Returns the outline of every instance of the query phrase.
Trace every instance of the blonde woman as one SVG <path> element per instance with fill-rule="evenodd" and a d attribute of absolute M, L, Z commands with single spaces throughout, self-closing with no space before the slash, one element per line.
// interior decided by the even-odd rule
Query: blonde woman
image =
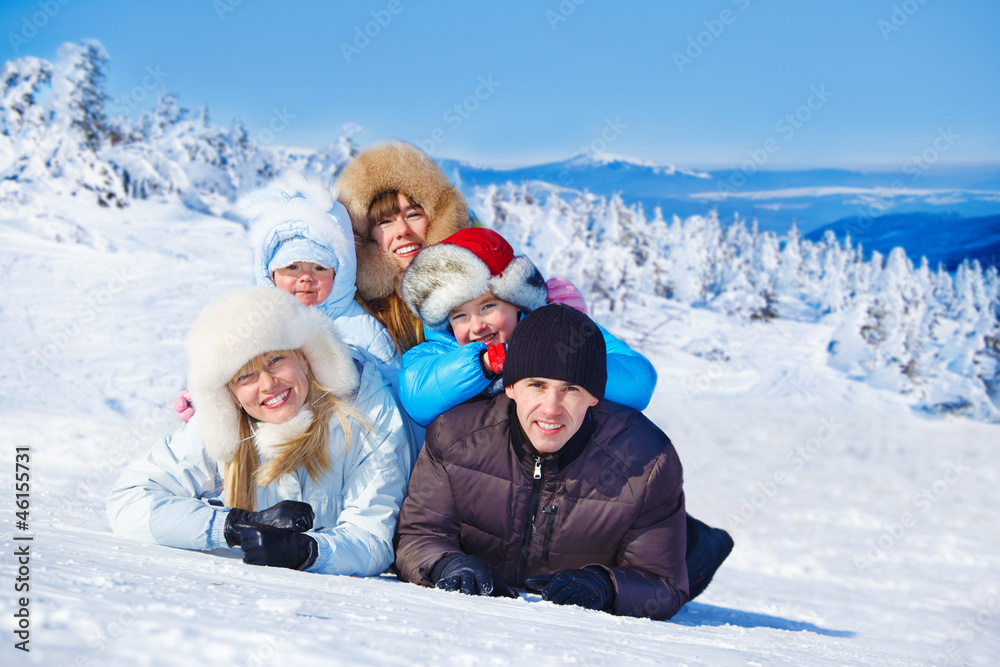
<path fill-rule="evenodd" d="M 392 537 L 416 449 L 396 401 L 369 353 L 341 342 L 328 321 L 317 309 L 304 307 L 291 294 L 261 286 L 233 292 L 205 308 L 192 327 L 188 337 L 190 391 L 197 412 L 189 423 L 153 446 L 147 455 L 126 468 L 109 496 L 108 515 L 115 533 L 123 537 L 179 548 L 206 550 L 240 548 L 245 563 L 365 577 L 383 572 L 393 560 Z"/>

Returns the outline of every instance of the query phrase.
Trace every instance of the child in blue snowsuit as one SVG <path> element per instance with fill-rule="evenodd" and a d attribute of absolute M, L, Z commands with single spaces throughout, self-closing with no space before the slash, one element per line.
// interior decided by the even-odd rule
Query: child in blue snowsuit
<path fill-rule="evenodd" d="M 275 286 L 294 295 L 303 305 L 315 307 L 334 322 L 344 340 L 363 349 L 378 360 L 378 367 L 389 384 L 395 388 L 400 361 L 396 348 L 384 327 L 355 300 L 357 264 L 353 233 L 346 210 L 336 202 L 329 190 L 318 183 L 297 175 L 287 174 L 283 179 L 242 199 L 243 212 L 250 221 L 250 236 L 254 254 L 254 277 L 257 284 Z"/>
<path fill-rule="evenodd" d="M 491 396 L 501 391 L 504 346 L 521 316 L 547 303 L 548 291 L 540 273 L 527 257 L 515 255 L 506 240 L 494 231 L 483 228 L 469 228 L 457 232 L 440 243 L 423 249 L 405 273 L 402 285 L 403 296 L 412 310 L 424 323 L 425 341 L 404 353 L 399 379 L 400 398 L 404 408 L 414 421 L 423 427 L 448 410 L 480 394 Z M 656 383 L 656 372 L 650 362 L 601 327 L 607 347 L 608 375 L 606 399 L 639 410 L 647 407 Z"/>

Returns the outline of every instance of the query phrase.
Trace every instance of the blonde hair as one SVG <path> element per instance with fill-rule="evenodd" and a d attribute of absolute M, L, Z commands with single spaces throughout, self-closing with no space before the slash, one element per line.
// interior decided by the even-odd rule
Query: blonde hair
<path fill-rule="evenodd" d="M 401 296 L 394 292 L 386 296 L 366 301 L 360 294 L 355 294 L 355 300 L 385 327 L 400 354 L 425 341 L 422 321 L 414 315 Z"/>
<path fill-rule="evenodd" d="M 239 409 L 239 426 L 240 442 L 232 459 L 224 465 L 223 483 L 225 505 L 229 507 L 256 511 L 257 487 L 266 487 L 284 475 L 304 467 L 313 481 L 318 482 L 332 468 L 328 447 L 331 420 L 337 416 L 344 434 L 345 444 L 342 456 L 350 449 L 352 442 L 351 419 L 370 432 L 371 426 L 349 400 L 338 398 L 317 382 L 304 355 L 298 350 L 273 352 L 250 359 L 230 380 L 230 389 L 239 376 L 263 370 L 263 356 L 296 356 L 307 378 L 309 387 L 305 405 L 311 407 L 314 414 L 312 422 L 303 434 L 281 446 L 277 457 L 261 465 L 254 442 L 254 420 L 233 397 Z"/>

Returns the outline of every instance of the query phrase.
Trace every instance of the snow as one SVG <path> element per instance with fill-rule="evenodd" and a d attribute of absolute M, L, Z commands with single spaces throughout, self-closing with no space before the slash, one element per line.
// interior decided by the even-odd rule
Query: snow
<path fill-rule="evenodd" d="M 1000 426 L 954 416 L 934 417 L 913 410 L 908 397 L 853 380 L 829 364 L 825 348 L 835 324 L 787 319 L 752 321 L 652 296 L 614 314 L 599 299 L 594 314 L 651 358 L 659 372 L 658 388 L 647 413 L 674 440 L 685 467 L 688 508 L 694 516 L 731 530 L 737 546 L 706 592 L 667 623 L 549 605 L 530 593 L 517 600 L 472 598 L 401 583 L 390 576 L 356 579 L 246 566 L 232 554 L 189 552 L 117 539 L 103 514 L 106 495 L 122 467 L 177 424 L 167 404 L 184 384 L 183 334 L 201 307 L 219 293 L 251 283 L 250 256 L 243 227 L 227 219 L 197 214 L 170 200 L 135 201 L 126 209 L 98 208 L 65 195 L 0 213 L 1 344 L 9 362 L 0 368 L 0 404 L 6 435 L 3 451 L 11 471 L 15 447 L 31 447 L 30 531 L 17 531 L 12 479 L 0 495 L 3 663 L 52 665 L 297 664 L 365 664 L 992 665 L 1000 653 L 1000 476 L 996 466 Z M 30 535 L 30 654 L 13 649 L 17 536 Z"/>

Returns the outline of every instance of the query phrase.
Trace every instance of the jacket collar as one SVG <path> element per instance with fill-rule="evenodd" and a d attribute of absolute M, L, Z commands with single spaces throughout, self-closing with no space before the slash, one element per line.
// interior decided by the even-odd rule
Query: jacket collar
<path fill-rule="evenodd" d="M 555 462 L 557 472 L 561 472 L 579 457 L 589 443 L 597 427 L 597 421 L 592 408 L 588 409 L 581 427 L 559 451 L 545 458 Z M 511 445 L 520 462 L 533 467 L 533 461 L 539 454 L 532 445 L 520 425 L 516 412 L 516 402 L 509 400 L 508 411 L 509 429 Z"/>

